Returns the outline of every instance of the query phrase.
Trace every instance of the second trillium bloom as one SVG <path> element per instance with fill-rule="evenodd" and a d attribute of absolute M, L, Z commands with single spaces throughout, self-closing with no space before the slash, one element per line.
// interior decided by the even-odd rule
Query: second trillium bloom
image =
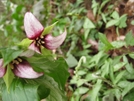
<path fill-rule="evenodd" d="M 66 33 L 67 35 L 66 31 L 61 34 L 60 35 L 55 37 L 48 33 L 47 35 L 42 35 L 43 31 L 44 31 L 44 27 L 42 25 L 31 12 L 27 12 L 25 15 L 24 20 L 24 26 L 27 37 L 31 40 L 33 40 L 29 47 L 29 49 L 36 51 L 37 53 L 41 53 L 41 46 L 42 46 L 50 50 L 56 49 L 57 48 L 62 44 L 66 37 Z"/>
<path fill-rule="evenodd" d="M 9 67 L 13 67 L 11 69 L 15 75 L 21 78 L 34 79 L 39 77 L 43 75 L 43 73 L 39 73 L 35 71 L 34 70 L 31 66 L 27 61 L 20 58 L 18 58 L 14 60 L 9 64 L 11 66 Z M 5 74 L 7 69 L 7 65 L 6 67 L 3 67 L 3 59 L 0 59 L 0 77 L 3 77 Z"/>

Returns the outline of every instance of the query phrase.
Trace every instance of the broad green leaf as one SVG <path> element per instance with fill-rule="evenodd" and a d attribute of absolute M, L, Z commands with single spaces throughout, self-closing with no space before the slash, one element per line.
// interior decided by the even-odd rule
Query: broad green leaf
<path fill-rule="evenodd" d="M 85 18 L 84 26 L 83 24 L 84 29 L 90 29 L 95 28 L 95 26 L 91 20 L 87 18 Z"/>
<path fill-rule="evenodd" d="M 124 75 L 124 78 L 131 80 L 133 80 L 134 78 L 134 71 L 131 72 L 131 73 L 127 71 Z"/>
<path fill-rule="evenodd" d="M 105 52 L 101 51 L 93 57 L 89 62 L 91 63 L 95 63 L 97 65 L 101 58 L 103 57 L 104 53 Z"/>
<path fill-rule="evenodd" d="M 114 41 L 111 43 L 114 48 L 120 48 L 124 46 L 126 46 L 126 42 L 122 41 Z"/>
<path fill-rule="evenodd" d="M 102 86 L 101 82 L 102 84 L 102 80 L 99 80 L 98 78 L 97 82 L 93 87 L 91 94 L 91 101 L 96 101 L 98 94 L 98 93 L 100 90 Z"/>
<path fill-rule="evenodd" d="M 77 82 L 77 87 L 83 86 L 82 85 L 86 82 L 88 81 L 84 79 L 81 79 L 77 80 L 76 84 Z"/>
<path fill-rule="evenodd" d="M 123 74 L 124 75 L 126 71 L 123 71 L 119 72 L 119 73 L 116 77 L 114 81 L 114 83 L 115 85 L 118 81 L 119 83 L 119 80 L 123 78 Z"/>
<path fill-rule="evenodd" d="M 123 99 L 122 101 L 133 101 L 134 97 L 134 89 L 133 89 L 128 93 L 127 94 Z"/>
<path fill-rule="evenodd" d="M 134 69 L 132 63 L 130 63 L 129 64 L 128 59 L 124 54 L 123 59 L 123 61 L 127 64 L 125 66 L 127 71 L 131 74 L 134 74 Z"/>
<path fill-rule="evenodd" d="M 90 89 L 86 87 L 79 87 L 74 93 L 76 95 L 78 95 L 81 94 L 79 95 L 84 94 Z"/>
<path fill-rule="evenodd" d="M 98 77 L 94 74 L 96 73 L 88 73 L 85 78 L 87 81 L 96 80 Z"/>
<path fill-rule="evenodd" d="M 102 18 L 105 23 L 107 22 L 107 21 L 106 17 L 104 13 L 101 13 Z"/>
<path fill-rule="evenodd" d="M 10 66 L 13 66 L 9 64 L 8 66 L 7 64 L 7 68 L 6 73 L 3 78 L 6 85 L 8 92 L 10 87 L 10 86 L 14 78 L 14 75 L 11 69 L 12 67 Z"/>
<path fill-rule="evenodd" d="M 42 86 L 45 85 L 43 86 L 47 88 L 50 89 L 50 93 L 48 97 L 44 99 L 46 99 L 48 101 L 67 101 L 67 100 L 63 91 L 60 90 L 57 82 L 55 82 L 53 78 L 46 75 L 43 76 L 45 77 L 33 80 L 27 80 L 27 82 L 33 84 L 33 82 L 39 84 L 41 84 Z"/>
<path fill-rule="evenodd" d="M 42 31 L 42 35 L 50 34 L 50 33 L 53 28 L 58 22 L 58 21 L 49 26 L 45 27 L 43 33 Z"/>
<path fill-rule="evenodd" d="M 134 58 L 134 52 L 132 52 L 128 54 L 133 60 Z"/>
<path fill-rule="evenodd" d="M 114 66 L 110 65 L 109 70 L 110 76 L 109 74 L 110 77 L 110 79 L 113 83 L 115 78 L 114 75 L 114 69 L 113 71 L 114 68 L 112 67 Z M 109 60 L 110 64 L 111 64 L 112 64 L 113 61 L 111 60 Z"/>
<path fill-rule="evenodd" d="M 127 71 L 132 74 L 134 74 L 134 69 L 132 63 L 127 63 L 125 66 Z"/>
<path fill-rule="evenodd" d="M 126 24 L 127 16 L 127 15 L 125 14 L 121 16 L 118 22 L 117 24 L 116 22 L 116 26 L 118 26 L 120 28 L 124 28 L 128 25 Z"/>
<path fill-rule="evenodd" d="M 126 88 L 131 82 L 130 82 L 126 80 L 122 80 L 124 81 L 119 81 L 119 83 L 117 85 L 122 88 Z"/>
<path fill-rule="evenodd" d="M 128 32 L 126 35 L 125 40 L 127 45 L 133 46 L 134 44 L 134 38 L 132 34 L 132 32 Z"/>
<path fill-rule="evenodd" d="M 47 58 L 41 57 L 32 57 L 28 59 L 27 59 L 30 64 L 31 64 L 34 69 L 39 68 L 43 70 L 45 74 L 45 75 L 49 75 L 49 76 L 53 77 L 54 80 L 58 83 L 59 87 L 59 88 L 63 90 L 65 86 L 65 84 L 69 75 L 68 71 L 68 67 L 64 59 L 60 58 L 57 60 L 52 60 Z"/>
<path fill-rule="evenodd" d="M 113 60 L 111 61 L 112 65 L 113 66 L 117 64 L 121 61 L 122 56 L 115 56 Z M 126 63 L 125 60 L 124 62 Z"/>
<path fill-rule="evenodd" d="M 134 25 L 134 20 L 132 20 L 131 23 L 131 25 Z"/>
<path fill-rule="evenodd" d="M 66 61 L 69 67 L 73 67 L 77 65 L 78 62 L 75 57 L 71 54 L 67 57 Z"/>
<path fill-rule="evenodd" d="M 84 38 L 86 41 L 89 35 L 90 29 L 85 29 L 84 36 Z"/>
<path fill-rule="evenodd" d="M 8 48 L 0 50 L 1 53 L 4 61 L 4 67 L 8 64 L 13 60 L 19 56 L 23 51 L 21 50 L 9 49 L 11 48 Z"/>
<path fill-rule="evenodd" d="M 88 73 L 83 69 L 84 70 L 79 70 L 77 74 L 80 75 L 84 75 Z"/>
<path fill-rule="evenodd" d="M 102 101 L 114 101 L 114 95 L 113 94 L 109 94 L 109 95 L 104 96 Z"/>
<path fill-rule="evenodd" d="M 114 90 L 114 94 L 118 101 L 119 101 L 122 96 L 121 97 L 121 93 L 120 89 L 116 88 Z"/>
<path fill-rule="evenodd" d="M 108 23 L 107 21 L 106 28 L 116 25 L 116 23 L 120 20 L 110 20 Z"/>
<path fill-rule="evenodd" d="M 134 87 L 134 83 L 132 83 L 134 82 L 130 83 L 126 86 L 122 92 L 122 96 L 124 97 L 129 91 L 130 93 L 130 89 L 131 91 Z"/>
<path fill-rule="evenodd" d="M 39 85 L 29 84 L 24 83 L 20 80 L 15 79 L 12 83 L 10 87 L 10 92 L 7 91 L 5 86 L 4 88 L 3 86 L 2 93 L 2 101 L 40 101 L 40 99 L 37 92 L 38 88 Z"/>
<path fill-rule="evenodd" d="M 28 47 L 32 42 L 33 41 L 27 38 L 23 39 L 19 44 L 18 42 L 18 46 L 25 48 L 29 48 Z"/>
<path fill-rule="evenodd" d="M 42 55 L 46 56 L 44 57 L 51 56 L 52 56 L 52 51 L 45 48 L 41 48 Z"/>
<path fill-rule="evenodd" d="M 101 67 L 102 76 L 103 78 L 106 74 L 106 77 L 109 73 L 109 69 L 110 63 L 106 60 L 104 65 Z"/>
<path fill-rule="evenodd" d="M 106 51 L 113 48 L 113 47 L 104 34 L 100 33 L 99 34 L 99 38 L 100 40 L 105 46 Z"/>
<path fill-rule="evenodd" d="M 118 20 L 119 18 L 119 13 L 116 11 L 115 11 L 111 14 L 111 18 L 112 16 L 113 18 Z"/>
<path fill-rule="evenodd" d="M 97 14 L 97 10 L 98 10 L 99 3 L 94 0 L 92 2 L 92 7 L 94 16 L 98 15 Z"/>
<path fill-rule="evenodd" d="M 121 62 L 113 66 L 114 70 L 114 72 L 118 71 L 120 69 L 125 65 L 127 64 L 125 62 Z"/>
<path fill-rule="evenodd" d="M 102 9 L 110 0 L 104 0 L 101 4 L 99 8 L 98 14 L 99 12 L 99 14 L 103 12 L 101 11 Z"/>

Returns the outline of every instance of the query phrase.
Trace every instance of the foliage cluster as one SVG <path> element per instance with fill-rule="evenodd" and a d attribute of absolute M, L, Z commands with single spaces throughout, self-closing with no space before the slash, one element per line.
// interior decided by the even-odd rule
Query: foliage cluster
<path fill-rule="evenodd" d="M 134 45 L 133 29 L 134 21 L 133 22 L 132 4 L 134 3 L 129 0 L 123 0 L 125 1 L 117 0 L 82 0 L 36 0 L 32 1 L 24 0 L 23 2 L 20 0 L 7 0 L 7 2 L 3 1 L 4 13 L 3 13 L 0 21 L 1 25 L 0 31 L 1 37 L 1 47 L 6 46 L 12 46 L 21 41 L 25 36 L 23 25 L 23 16 L 26 11 L 32 11 L 35 16 L 40 20 L 45 27 L 57 21 L 59 22 L 56 25 L 53 30 L 53 35 L 55 36 L 59 34 L 59 32 L 63 32 L 64 28 L 66 27 L 68 34 L 66 39 L 63 45 L 59 48 L 57 50 L 58 57 L 63 57 L 65 58 L 69 68 L 68 69 L 70 76 L 66 84 L 66 95 L 69 101 L 128 101 L 128 100 L 132 101 L 134 98 L 133 96 L 134 92 L 134 63 L 133 65 L 134 57 L 133 47 Z M 60 97 L 62 96 L 62 92 L 57 89 L 53 88 L 50 84 L 54 84 L 52 82 L 58 81 L 58 85 L 62 85 L 62 89 L 64 84 L 62 81 L 64 79 L 62 74 L 60 77 L 56 77 L 58 72 L 63 73 L 65 71 L 58 68 L 60 67 L 54 67 L 57 69 L 50 70 L 50 74 L 43 78 L 45 78 L 47 82 L 40 81 L 40 79 L 36 81 L 46 85 L 46 90 L 51 87 L 52 91 L 52 94 L 58 94 L 54 99 L 48 98 L 48 101 L 59 101 Z M 46 69 L 50 67 L 49 60 L 45 59 L 40 62 L 42 60 L 35 59 L 27 60 L 36 67 L 38 65 L 43 69 L 42 64 L 48 66 Z M 24 90 L 25 94 L 25 88 L 21 88 L 22 84 L 25 87 L 29 86 L 22 82 L 18 84 L 17 79 L 14 83 L 19 87 Z M 28 79 L 29 84 L 34 81 Z M 34 63 L 35 60 L 39 60 L 37 64 Z M 29 87 L 30 93 L 33 89 Z M 34 88 L 38 88 L 37 84 Z M 55 66 L 55 63 L 50 64 Z M 4 94 L 8 94 L 5 91 Z M 61 101 L 65 101 L 62 98 Z M 57 60 L 58 63 L 60 60 Z M 55 85 L 57 86 L 57 82 Z M 44 93 L 47 95 L 45 91 Z M 34 94 L 30 96 L 34 96 Z M 7 101 L 6 99 L 3 101 Z"/>

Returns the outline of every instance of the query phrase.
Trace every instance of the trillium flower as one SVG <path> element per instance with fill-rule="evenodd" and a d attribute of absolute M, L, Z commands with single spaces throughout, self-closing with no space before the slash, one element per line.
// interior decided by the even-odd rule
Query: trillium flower
<path fill-rule="evenodd" d="M 31 40 L 33 40 L 29 47 L 29 49 L 36 51 L 37 53 L 41 53 L 41 46 L 42 46 L 50 50 L 53 50 L 57 48 L 62 44 L 66 37 L 66 33 L 67 35 L 66 31 L 59 35 L 60 36 L 55 37 L 48 33 L 49 34 L 43 35 L 42 34 L 44 30 L 44 27 L 42 25 L 31 12 L 27 12 L 25 15 L 24 20 L 24 26 L 26 34 L 27 37 Z"/>
<path fill-rule="evenodd" d="M 33 69 L 27 61 L 20 58 L 18 58 L 14 60 L 10 63 L 10 66 L 12 70 L 15 75 L 21 78 L 25 78 L 32 79 L 37 78 L 43 75 L 43 73 L 39 73 L 34 71 Z M 0 59 L 0 77 L 3 77 L 5 75 L 6 71 L 6 67 L 3 67 L 3 59 Z"/>

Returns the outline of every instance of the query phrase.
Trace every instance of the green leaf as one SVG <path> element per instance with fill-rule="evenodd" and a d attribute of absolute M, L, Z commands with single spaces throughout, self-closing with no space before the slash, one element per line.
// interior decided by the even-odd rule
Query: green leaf
<path fill-rule="evenodd" d="M 84 29 L 90 29 L 95 28 L 95 26 L 92 21 L 87 18 L 85 18 L 84 26 L 83 24 Z"/>
<path fill-rule="evenodd" d="M 8 64 L 13 60 L 19 56 L 23 51 L 22 50 L 18 50 L 7 48 L 0 50 L 1 53 L 4 61 L 4 67 Z"/>
<path fill-rule="evenodd" d="M 57 82 L 55 82 L 53 78 L 49 76 L 45 75 L 44 76 L 43 78 L 39 78 L 34 80 L 27 80 L 28 83 L 33 84 L 33 82 L 39 84 L 43 85 L 41 86 L 45 85 L 43 86 L 49 89 L 50 89 L 50 93 L 48 97 L 44 99 L 46 99 L 48 101 L 66 101 L 67 100 L 65 95 L 63 91 L 60 90 Z"/>
<path fill-rule="evenodd" d="M 132 20 L 131 23 L 131 25 L 134 25 L 134 20 Z"/>
<path fill-rule="evenodd" d="M 127 71 L 131 74 L 134 74 L 134 69 L 132 63 L 130 63 L 129 64 L 128 59 L 124 54 L 123 59 L 123 61 L 127 64 L 125 66 Z"/>
<path fill-rule="evenodd" d="M 118 101 L 119 101 L 122 96 L 121 95 L 121 91 L 120 90 L 116 88 L 115 90 L 114 88 L 114 94 L 116 97 Z"/>
<path fill-rule="evenodd" d="M 117 24 L 116 22 L 116 26 L 118 26 L 120 28 L 124 28 L 128 25 L 126 24 L 127 16 L 127 15 L 125 14 L 121 16 L 118 22 Z"/>
<path fill-rule="evenodd" d="M 26 60 L 32 65 L 32 67 L 36 69 L 37 68 L 38 70 L 38 68 L 42 69 L 45 73 L 45 75 L 49 75 L 50 76 L 58 83 L 59 87 L 59 88 L 63 90 L 65 86 L 65 84 L 69 75 L 68 70 L 68 66 L 63 58 L 59 58 L 58 60 L 51 60 L 47 58 L 41 57 L 32 57 Z"/>
<path fill-rule="evenodd" d="M 132 63 L 129 64 L 128 62 L 125 67 L 126 67 L 126 69 L 129 73 L 134 74 L 134 69 Z"/>
<path fill-rule="evenodd" d="M 89 88 L 83 87 L 79 87 L 74 93 L 76 95 L 78 95 L 81 94 L 79 95 L 84 94 L 89 90 Z"/>
<path fill-rule="evenodd" d="M 132 34 L 132 32 L 128 32 L 126 35 L 125 40 L 127 45 L 133 46 L 134 44 L 134 38 Z"/>
<path fill-rule="evenodd" d="M 106 17 L 104 13 L 101 13 L 102 18 L 105 23 L 107 22 L 107 21 Z"/>
<path fill-rule="evenodd" d="M 66 60 L 67 63 L 69 67 L 73 67 L 77 65 L 78 63 L 78 62 L 75 57 L 71 54 L 70 54 Z"/>
<path fill-rule="evenodd" d="M 6 85 L 8 92 L 10 87 L 10 86 L 14 78 L 14 75 L 11 69 L 12 67 L 11 66 L 13 65 L 7 65 L 7 68 L 6 73 L 3 78 Z"/>
<path fill-rule="evenodd" d="M 87 81 L 96 80 L 98 77 L 94 74 L 96 73 L 88 73 L 85 78 Z"/>
<path fill-rule="evenodd" d="M 111 18 L 112 17 L 115 19 L 119 19 L 119 13 L 116 11 L 115 11 L 111 14 Z"/>
<path fill-rule="evenodd" d="M 134 52 L 132 52 L 128 54 L 133 60 L 134 58 Z"/>
<path fill-rule="evenodd" d="M 134 83 L 132 83 L 134 82 L 130 83 L 126 86 L 122 92 L 122 96 L 124 97 L 129 91 L 130 93 L 130 89 L 131 91 L 134 87 Z"/>
<path fill-rule="evenodd" d="M 130 82 L 126 80 L 122 80 L 124 81 L 119 81 L 118 86 L 122 88 L 126 88 L 131 82 Z"/>
<path fill-rule="evenodd" d="M 58 21 L 49 26 L 45 27 L 43 33 L 42 31 L 42 35 L 50 34 L 50 33 L 53 28 L 58 22 Z"/>
<path fill-rule="evenodd" d="M 106 51 L 113 48 L 113 47 L 110 42 L 109 42 L 104 34 L 100 33 L 99 34 L 99 38 L 101 42 L 105 45 L 105 49 Z"/>
<path fill-rule="evenodd" d="M 10 87 L 10 92 L 7 92 L 6 87 L 3 87 L 2 92 L 2 101 L 40 101 L 40 99 L 37 92 L 38 88 L 39 85 L 30 84 L 24 83 L 20 80 L 19 79 L 15 79 L 12 83 Z"/>
<path fill-rule="evenodd" d="M 101 4 L 98 11 L 99 14 L 103 12 L 102 11 L 101 12 L 102 8 L 111 0 L 104 0 Z"/>
<path fill-rule="evenodd" d="M 101 82 L 102 84 L 102 80 L 97 80 L 97 82 L 93 87 L 93 89 L 91 93 L 91 101 L 96 101 L 96 100 L 98 96 L 98 94 L 102 86 Z"/>
<path fill-rule="evenodd" d="M 102 75 L 103 78 L 106 74 L 106 77 L 109 73 L 109 71 L 110 63 L 106 60 L 104 64 L 101 69 Z"/>
<path fill-rule="evenodd" d="M 84 70 L 79 70 L 77 74 L 81 76 L 87 74 L 87 72 L 83 69 Z"/>
<path fill-rule="evenodd" d="M 116 77 L 114 81 L 114 84 L 117 84 L 115 83 L 120 82 L 118 81 L 122 78 L 126 71 L 123 71 L 119 72 L 119 73 Z"/>
<path fill-rule="evenodd" d="M 31 44 L 32 40 L 30 40 L 27 38 L 23 39 L 19 44 L 18 42 L 18 46 L 26 48 L 29 48 L 27 47 Z"/>
<path fill-rule="evenodd" d="M 118 48 L 122 48 L 120 47 L 126 46 L 126 42 L 122 41 L 114 41 L 111 43 L 113 47 L 117 49 Z"/>
<path fill-rule="evenodd" d="M 109 94 L 109 95 L 104 96 L 102 101 L 114 101 L 114 95 L 113 94 Z"/>
<path fill-rule="evenodd" d="M 102 51 L 101 51 L 93 57 L 89 62 L 91 63 L 95 63 L 97 65 L 102 57 L 104 56 L 104 52 Z"/>
<path fill-rule="evenodd" d="M 113 66 L 114 70 L 114 72 L 117 71 L 123 67 L 126 63 L 125 62 L 121 62 Z"/>
<path fill-rule="evenodd" d="M 84 36 L 84 38 L 86 41 L 89 35 L 90 29 L 85 29 Z"/>
<path fill-rule="evenodd" d="M 134 97 L 134 89 L 133 89 L 128 93 L 127 94 L 123 99 L 122 101 L 133 101 Z"/>
<path fill-rule="evenodd" d="M 108 23 L 107 21 L 106 28 L 116 25 L 116 23 L 120 20 L 110 20 Z"/>
<path fill-rule="evenodd" d="M 92 2 L 92 7 L 94 16 L 98 15 L 97 14 L 97 12 L 99 5 L 99 3 L 94 0 Z"/>

